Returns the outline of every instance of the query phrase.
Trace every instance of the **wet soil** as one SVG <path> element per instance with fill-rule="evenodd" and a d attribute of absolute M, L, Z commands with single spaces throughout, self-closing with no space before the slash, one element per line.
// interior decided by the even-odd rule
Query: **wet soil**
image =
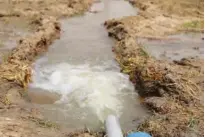
<path fill-rule="evenodd" d="M 60 30 L 60 26 L 55 18 L 63 16 L 73 16 L 71 15 L 82 13 L 87 10 L 92 2 L 88 0 L 82 1 L 72 1 L 67 2 L 62 0 L 61 2 L 53 0 L 45 1 L 34 0 L 36 1 L 27 1 L 10 0 L 6 1 L 0 1 L 0 7 L 2 7 L 0 11 L 1 28 L 1 32 L 4 32 L 1 36 L 1 41 L 5 43 L 9 42 L 8 46 L 2 46 L 2 48 L 15 48 L 5 57 L 6 59 L 0 64 L 0 74 L 1 72 L 0 81 L 0 92 L 1 90 L 0 99 L 0 105 L 1 121 L 0 136 L 4 137 L 13 136 L 11 137 L 30 136 L 37 136 L 41 137 L 52 136 L 67 136 L 68 131 L 59 130 L 57 124 L 51 122 L 46 120 L 42 117 L 37 109 L 27 106 L 23 98 L 28 96 L 25 89 L 30 81 L 31 73 L 31 63 L 35 60 L 36 56 L 45 51 L 50 44 L 56 39 L 59 38 Z M 14 44 L 17 39 L 21 35 L 21 39 L 15 44 Z M 45 11 L 49 11 L 50 16 L 44 14 Z M 50 10 L 45 10 L 40 11 L 39 8 L 45 9 L 50 8 Z M 61 10 L 62 2 L 65 10 Z M 27 35 L 27 30 L 33 33 Z M 13 36 L 11 41 L 9 36 Z M 24 34 L 19 34 L 20 31 Z M 54 14 L 55 12 L 59 14 Z M 61 13 L 64 12 L 65 14 Z"/>
<path fill-rule="evenodd" d="M 184 33 L 176 35 L 171 35 L 167 37 L 159 39 L 155 39 L 137 38 L 137 43 L 141 44 L 143 49 L 151 56 L 157 59 L 158 60 L 170 60 L 168 61 L 178 60 L 178 61 L 182 59 L 183 58 L 195 57 L 198 58 L 203 59 L 204 55 L 204 48 L 203 43 L 204 45 L 203 34 L 201 33 Z"/>
<path fill-rule="evenodd" d="M 60 95 L 60 98 L 51 104 L 41 105 L 41 97 L 39 97 L 39 104 L 36 104 L 46 117 L 51 120 L 57 122 L 62 125 L 66 125 L 70 129 L 83 128 L 85 124 L 90 129 L 98 130 L 104 127 L 103 123 L 108 114 L 113 114 L 119 116 L 122 127 L 124 131 L 128 131 L 136 126 L 140 120 L 147 116 L 145 109 L 141 107 L 138 97 L 133 86 L 130 82 L 127 75 L 122 74 L 118 65 L 114 59 L 114 55 L 112 52 L 112 46 L 114 45 L 114 41 L 107 36 L 107 32 L 103 25 L 105 20 L 123 16 L 136 15 L 137 11 L 126 1 L 117 1 L 113 0 L 111 1 L 98 2 L 91 7 L 90 11 L 95 11 L 96 13 L 87 12 L 84 16 L 73 17 L 70 19 L 65 19 L 61 21 L 61 25 L 62 31 L 60 39 L 55 41 L 50 47 L 47 52 L 34 63 L 33 74 L 33 80 L 29 89 L 29 93 L 42 92 L 49 94 L 56 93 Z M 125 11 L 121 11 L 122 8 L 129 9 Z"/>
<path fill-rule="evenodd" d="M 164 1 L 160 0 L 130 0 L 130 3 L 134 6 L 140 9 L 139 12 L 138 16 L 132 16 L 125 18 L 120 19 L 116 19 L 124 24 L 127 24 L 126 27 L 128 29 L 132 36 L 144 37 L 149 38 L 159 38 L 167 35 L 179 33 L 177 32 L 203 32 L 203 0 L 194 1 L 192 0 L 179 0 L 181 1 L 173 0 Z"/>
<path fill-rule="evenodd" d="M 0 62 L 4 61 L 6 60 L 9 53 L 13 48 L 17 46 L 18 40 L 20 40 L 20 38 L 24 37 L 30 33 L 32 32 L 29 28 L 28 22 L 27 22 L 22 19 L 21 20 L 17 18 L 13 18 L 8 21 L 6 19 L 0 20 L 0 27 L 1 25 L 0 34 Z"/>
<path fill-rule="evenodd" d="M 179 61 L 169 62 L 165 60 L 157 60 L 152 57 L 136 42 L 135 38 L 131 37 L 128 31 L 120 23 L 112 22 L 106 22 L 107 27 L 110 35 L 117 39 L 117 43 L 114 49 L 116 55 L 116 59 L 119 63 L 121 67 L 123 72 L 130 75 L 130 79 L 136 86 L 138 90 L 140 95 L 144 98 L 143 104 L 153 111 L 153 116 L 149 118 L 140 125 L 137 129 L 141 131 L 145 131 L 150 133 L 154 136 L 186 136 L 191 132 L 197 136 L 201 136 L 203 133 L 203 105 L 200 98 L 203 93 L 203 64 L 203 59 L 195 58 L 184 58 Z M 189 124 L 192 117 L 197 121 L 194 125 L 194 127 L 190 126 Z M 121 28 L 125 29 L 120 34 L 118 29 L 123 29 Z"/>
<path fill-rule="evenodd" d="M 122 69 L 121 71 L 130 75 L 130 79 L 135 85 L 143 99 L 143 104 L 153 111 L 153 115 L 142 123 L 139 127 L 135 127 L 137 131 L 145 131 L 150 133 L 154 136 L 161 137 L 168 136 L 172 137 L 197 136 L 203 136 L 203 105 L 201 95 L 202 97 L 204 89 L 203 86 L 204 81 L 203 78 L 203 64 L 204 60 L 201 54 L 203 54 L 203 37 L 198 34 L 194 37 L 189 38 L 191 34 L 185 34 L 166 37 L 169 34 L 175 34 L 179 32 L 179 26 L 188 27 L 186 30 L 190 32 L 196 31 L 201 32 L 198 27 L 201 25 L 192 25 L 190 30 L 188 24 L 200 24 L 203 14 L 203 9 L 196 6 L 195 1 L 178 1 L 174 7 L 172 1 L 156 1 L 148 0 L 144 1 L 136 0 L 130 2 L 139 8 L 140 7 L 139 16 L 133 16 L 120 19 L 116 19 L 105 22 L 105 26 L 107 27 L 109 36 L 113 37 L 116 41 L 113 51 L 116 53 L 116 59 L 119 63 Z M 182 24 L 185 22 L 191 22 L 194 20 L 199 20 L 193 23 Z M 190 14 L 188 11 L 190 7 L 194 12 Z M 178 8 L 181 13 L 171 9 Z M 188 8 L 182 4 L 189 5 Z M 186 52 L 190 50 L 190 54 Z M 171 7 L 169 8 L 162 8 L 164 7 Z"/>
<path fill-rule="evenodd" d="M 116 39 L 116 45 L 113 50 L 117 54 L 116 59 L 119 63 L 123 72 L 129 74 L 131 79 L 136 86 L 136 88 L 140 88 L 142 99 L 145 105 L 153 112 L 153 116 L 144 121 L 136 130 L 145 131 L 149 132 L 154 136 L 164 137 L 165 136 L 175 137 L 182 136 L 203 136 L 203 102 L 201 96 L 203 93 L 203 59 L 191 58 L 173 62 L 161 61 L 150 58 L 149 54 L 156 56 L 152 53 L 147 54 L 136 42 L 136 36 L 150 39 L 159 39 L 168 34 L 172 34 L 181 31 L 203 32 L 203 1 L 187 0 L 166 0 L 132 0 L 131 3 L 140 9 L 139 16 L 134 16 L 113 20 L 105 23 L 108 29 L 109 35 Z M 59 25 L 53 17 L 59 18 L 65 16 L 70 16 L 83 13 L 90 5 L 92 1 L 84 0 L 83 2 L 74 0 L 68 2 L 64 0 L 59 1 L 51 0 L 46 1 L 40 0 L 27 1 L 23 0 L 0 0 L 0 18 L 6 22 L 18 18 L 22 19 L 26 18 L 29 22 L 33 24 L 34 34 L 35 37 L 29 37 L 22 40 L 12 52 L 7 61 L 0 66 L 1 80 L 0 93 L 0 111 L 1 115 L 0 119 L 2 124 L 0 131 L 1 136 L 59 136 L 97 136 L 99 135 L 88 133 L 78 133 L 68 134 L 61 130 L 59 131 L 55 123 L 42 119 L 39 115 L 38 110 L 29 108 L 25 109 L 27 105 L 23 105 L 22 96 L 27 96 L 23 89 L 27 86 L 30 81 L 31 73 L 30 69 L 31 63 L 39 52 L 42 53 L 51 42 L 59 36 Z M 39 45 L 41 50 L 35 50 Z M 173 55 L 168 53 L 168 57 Z M 92 13 L 96 13 L 93 9 Z M 192 47 L 197 50 L 199 48 Z M 25 49 L 23 47 L 30 47 Z"/>

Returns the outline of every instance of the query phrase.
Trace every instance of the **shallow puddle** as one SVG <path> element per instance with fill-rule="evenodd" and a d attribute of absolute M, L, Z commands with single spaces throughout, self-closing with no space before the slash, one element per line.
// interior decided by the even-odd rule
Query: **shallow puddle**
<path fill-rule="evenodd" d="M 200 33 L 182 33 L 184 34 L 173 35 L 166 37 L 168 38 L 157 40 L 152 40 L 139 38 L 137 41 L 141 43 L 144 48 L 149 54 L 157 59 L 161 60 L 165 60 L 164 59 L 172 61 L 173 60 L 179 60 L 183 58 L 192 57 L 196 57 L 203 58 L 204 56 L 204 35 Z"/>
<path fill-rule="evenodd" d="M 30 32 L 31 31 L 27 29 L 28 27 L 28 23 L 23 20 L 13 18 L 13 19 L 4 20 L 0 20 L 0 63 L 6 59 L 8 55 L 8 54 L 11 50 L 12 49 L 17 46 L 17 41 L 21 38 L 28 35 Z"/>
<path fill-rule="evenodd" d="M 140 104 L 138 97 L 133 85 L 129 80 L 128 75 L 120 73 L 120 69 L 114 59 L 114 55 L 112 52 L 112 47 L 114 43 L 108 36 L 103 24 L 107 19 L 116 18 L 125 16 L 136 15 L 137 11 L 127 2 L 122 0 L 107 0 L 105 1 L 94 4 L 90 11 L 83 16 L 75 17 L 70 19 L 62 20 L 62 34 L 60 40 L 57 40 L 49 49 L 47 53 L 36 61 L 34 65 L 33 83 L 30 84 L 29 94 L 30 100 L 35 103 L 35 107 L 39 108 L 43 113 L 46 118 L 61 124 L 65 125 L 72 130 L 86 127 L 93 129 L 97 129 L 101 128 L 106 117 L 110 114 L 118 115 L 119 118 L 124 131 L 135 128 L 138 120 L 142 120 L 147 114 Z"/>

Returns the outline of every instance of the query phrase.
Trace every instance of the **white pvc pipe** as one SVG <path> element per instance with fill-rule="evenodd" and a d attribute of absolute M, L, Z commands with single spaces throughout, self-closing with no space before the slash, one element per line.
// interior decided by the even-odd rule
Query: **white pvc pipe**
<path fill-rule="evenodd" d="M 116 116 L 112 115 L 109 115 L 106 120 L 105 123 L 105 125 L 107 137 L 123 137 L 123 136 L 119 122 L 119 120 Z"/>

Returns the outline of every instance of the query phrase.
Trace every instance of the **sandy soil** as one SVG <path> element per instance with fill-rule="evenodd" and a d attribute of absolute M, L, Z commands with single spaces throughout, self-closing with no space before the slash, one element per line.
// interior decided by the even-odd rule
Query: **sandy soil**
<path fill-rule="evenodd" d="M 140 44 L 136 42 L 136 39 L 141 37 L 151 39 L 164 39 L 165 35 L 186 31 L 203 32 L 203 1 L 199 0 L 198 1 L 190 0 L 185 1 L 183 0 L 169 0 L 165 1 L 161 0 L 134 0 L 130 2 L 136 7 L 140 8 L 139 15 L 137 16 L 126 17 L 122 19 L 116 19 L 105 22 L 105 25 L 108 30 L 108 34 L 116 40 L 116 44 L 113 50 L 116 54 L 116 59 L 119 63 L 122 69 L 121 71 L 130 75 L 130 79 L 136 86 L 143 100 L 143 104 L 153 112 L 153 115 L 142 123 L 135 130 L 145 131 L 150 133 L 155 137 L 172 137 L 203 136 L 203 116 L 204 112 L 203 107 L 203 100 L 201 97 L 204 91 L 203 86 L 204 81 L 203 76 L 203 59 L 195 58 L 185 58 L 179 61 L 169 62 L 165 60 L 157 60 L 153 58 L 144 50 Z"/>

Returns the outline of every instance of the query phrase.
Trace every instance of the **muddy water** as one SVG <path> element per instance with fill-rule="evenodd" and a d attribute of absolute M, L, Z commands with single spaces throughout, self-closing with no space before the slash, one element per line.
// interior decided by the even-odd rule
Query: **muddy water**
<path fill-rule="evenodd" d="M 108 38 L 107 33 L 103 25 L 104 21 L 108 19 L 132 15 L 136 15 L 136 10 L 131 7 L 128 2 L 121 0 L 111 0 L 107 1 L 95 3 L 88 13 L 86 15 L 65 20 L 62 20 L 62 31 L 61 39 L 56 41 L 49 49 L 45 55 L 36 61 L 34 65 L 33 84 L 31 82 L 29 94 L 30 98 L 48 119 L 67 126 L 71 129 L 82 128 L 86 125 L 88 127 L 92 129 L 98 129 L 103 126 L 104 119 L 110 114 L 114 114 L 120 117 L 121 124 L 124 130 L 128 130 L 136 127 L 137 121 L 143 118 L 146 114 L 145 110 L 140 105 L 137 94 L 127 75 L 120 73 L 120 69 L 115 61 L 111 48 L 115 44 L 112 40 Z"/>
<path fill-rule="evenodd" d="M 18 19 L 14 19 L 12 20 L 6 21 L 0 20 L 0 63 L 5 60 L 8 55 L 8 54 L 11 50 L 12 49 L 17 46 L 17 41 L 21 38 L 26 36 L 29 35 L 30 31 L 30 30 L 26 29 L 28 28 L 28 26 L 27 22 Z"/>
<path fill-rule="evenodd" d="M 137 41 L 141 43 L 144 48 L 149 54 L 157 59 L 162 60 L 169 60 L 171 61 L 176 60 L 180 60 L 183 58 L 192 57 L 203 58 L 204 56 L 204 39 L 203 41 L 204 35 L 201 33 L 181 33 L 183 34 L 172 35 L 167 37 L 167 38 L 159 40 L 158 40 L 138 39 Z"/>

